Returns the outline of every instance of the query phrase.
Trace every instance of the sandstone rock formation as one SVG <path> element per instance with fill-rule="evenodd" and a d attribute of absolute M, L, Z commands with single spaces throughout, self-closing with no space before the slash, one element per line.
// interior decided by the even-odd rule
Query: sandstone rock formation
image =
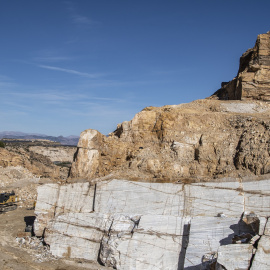
<path fill-rule="evenodd" d="M 115 177 L 121 177 L 132 180 L 141 179 L 154 182 L 158 181 L 171 182 L 180 180 L 185 181 L 198 181 L 227 176 L 262 175 L 270 172 L 269 142 L 270 136 L 270 104 L 257 101 L 234 101 L 198 100 L 191 103 L 157 108 L 150 107 L 145 109 L 136 115 L 131 121 L 120 124 L 116 130 L 107 137 L 94 130 L 85 130 L 81 135 L 75 160 L 72 166 L 71 177 L 91 179 L 104 176 Z"/>
<path fill-rule="evenodd" d="M 270 31 L 266 34 L 259 35 L 255 47 L 244 54 L 240 60 L 240 66 L 237 78 L 223 87 L 210 99 L 200 100 L 185 104 L 166 106 L 160 108 L 152 107 L 145 108 L 130 121 L 119 124 L 116 130 L 107 137 L 94 130 L 87 130 L 82 132 L 78 146 L 78 150 L 71 171 L 71 177 L 92 179 L 105 176 L 114 177 L 122 176 L 126 179 L 144 179 L 148 181 L 162 181 L 168 182 L 181 179 L 191 181 L 205 180 L 225 176 L 242 176 L 252 174 L 257 175 L 270 173 L 269 131 L 270 123 L 270 105 L 266 101 L 270 92 Z M 230 99 L 230 101 L 214 100 L 214 96 L 223 99 Z M 243 101 L 231 100 L 233 99 L 240 99 Z"/>
<path fill-rule="evenodd" d="M 238 73 L 236 77 L 231 81 L 227 83 L 222 83 L 222 88 L 217 91 L 213 96 L 219 99 L 226 100 L 259 100 L 270 101 L 270 35 L 270 31 L 265 34 L 259 35 L 255 44 L 254 48 L 248 50 L 244 53 L 240 59 L 240 64 Z"/>

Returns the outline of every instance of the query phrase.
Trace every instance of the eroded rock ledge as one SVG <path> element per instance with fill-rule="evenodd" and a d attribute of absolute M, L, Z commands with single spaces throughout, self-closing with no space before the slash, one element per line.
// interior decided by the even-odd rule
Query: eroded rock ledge
<path fill-rule="evenodd" d="M 270 101 L 270 31 L 265 34 L 258 35 L 254 48 L 248 50 L 244 53 L 240 59 L 239 71 L 236 77 L 231 81 L 227 83 L 222 83 L 222 87 L 210 98 L 216 98 L 224 100 L 257 100 Z"/>

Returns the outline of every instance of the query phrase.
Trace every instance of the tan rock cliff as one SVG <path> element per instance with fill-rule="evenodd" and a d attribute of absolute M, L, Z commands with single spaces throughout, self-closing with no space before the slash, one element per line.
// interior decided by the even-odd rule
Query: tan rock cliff
<path fill-rule="evenodd" d="M 265 34 L 258 35 L 258 37 L 254 48 L 248 50 L 244 53 L 240 59 L 240 62 L 238 74 L 233 80 L 228 83 L 222 83 L 222 88 L 217 91 L 212 97 L 224 100 L 259 100 L 270 101 L 270 31 Z"/>
<path fill-rule="evenodd" d="M 264 101 L 269 100 L 270 90 L 270 32 L 258 36 L 255 47 L 247 51 L 240 59 L 240 67 L 237 77 L 218 91 L 209 99 L 199 100 L 186 104 L 166 106 L 158 108 L 149 106 L 140 112 L 130 121 L 119 124 L 116 130 L 107 137 L 94 130 L 87 130 L 82 132 L 74 162 L 71 171 L 70 176 L 74 178 L 81 178 L 92 179 L 100 177 L 121 177 L 134 180 L 141 179 L 148 181 L 198 181 L 227 176 L 237 177 L 251 174 L 256 175 L 270 173 L 270 130 L 270 104 Z"/>
<path fill-rule="evenodd" d="M 71 177 L 91 179 L 108 175 L 112 177 L 121 177 L 134 180 L 138 178 L 153 181 L 176 181 L 180 179 L 194 181 L 222 176 L 235 176 L 251 174 L 261 175 L 270 172 L 269 144 L 270 133 L 269 129 L 270 125 L 270 104 L 262 102 L 253 102 L 206 100 L 198 100 L 191 103 L 172 106 L 166 106 L 159 108 L 149 107 L 137 114 L 131 121 L 120 124 L 115 131 L 107 137 L 94 130 L 85 130 L 81 135 L 75 160 L 72 166 Z"/>

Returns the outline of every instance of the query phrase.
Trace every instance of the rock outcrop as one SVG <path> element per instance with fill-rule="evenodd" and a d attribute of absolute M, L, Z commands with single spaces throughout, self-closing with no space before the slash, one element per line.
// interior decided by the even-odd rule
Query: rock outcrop
<path fill-rule="evenodd" d="M 113 177 L 123 177 L 127 179 L 144 179 L 148 181 L 162 181 L 168 182 L 182 179 L 192 181 L 204 180 L 219 177 L 231 176 L 235 177 L 252 174 L 257 175 L 270 173 L 269 131 L 270 123 L 270 104 L 264 101 L 269 100 L 270 92 L 270 31 L 266 34 L 259 35 L 255 47 L 249 50 L 241 57 L 238 75 L 234 80 L 227 84 L 210 99 L 200 100 L 185 104 L 166 106 L 160 108 L 152 107 L 145 108 L 130 121 L 119 124 L 116 130 L 107 137 L 94 130 L 87 130 L 82 132 L 78 146 L 78 150 L 71 171 L 71 177 L 92 179 L 109 175 Z M 221 101 L 227 98 L 231 101 Z M 215 97 L 220 99 L 215 101 Z"/>
<path fill-rule="evenodd" d="M 198 100 L 191 103 L 157 108 L 150 107 L 145 109 L 136 115 L 131 121 L 120 124 L 116 130 L 107 137 L 94 130 L 87 130 L 82 133 L 78 146 L 78 150 L 71 171 L 71 177 L 90 179 L 107 176 L 116 178 L 121 177 L 132 180 L 141 179 L 154 182 L 158 181 L 171 182 L 178 180 L 187 181 L 198 181 L 228 176 L 233 177 L 265 174 L 270 172 L 269 140 L 270 136 L 270 104 L 257 101 L 230 101 L 206 100 Z"/>
<path fill-rule="evenodd" d="M 254 48 L 248 50 L 244 53 L 240 59 L 240 64 L 238 73 L 236 77 L 231 81 L 227 83 L 222 83 L 222 87 L 211 97 L 216 98 L 224 100 L 259 100 L 270 101 L 270 31 L 265 34 L 259 35 L 255 44 Z"/>
<path fill-rule="evenodd" d="M 185 104 L 166 106 L 160 108 L 148 107 L 139 113 L 131 120 L 118 125 L 117 129 L 107 137 L 92 129 L 82 132 L 70 174 L 69 184 L 49 184 L 39 187 L 36 208 L 35 233 L 39 236 L 43 236 L 53 255 L 69 258 L 79 258 L 89 260 L 98 260 L 101 264 L 118 269 L 188 269 L 268 269 L 270 265 L 270 227 L 269 223 L 270 211 L 270 104 L 268 103 L 270 74 L 269 69 L 270 46 L 269 33 L 259 36 L 255 47 L 242 56 L 238 76 L 210 98 Z"/>

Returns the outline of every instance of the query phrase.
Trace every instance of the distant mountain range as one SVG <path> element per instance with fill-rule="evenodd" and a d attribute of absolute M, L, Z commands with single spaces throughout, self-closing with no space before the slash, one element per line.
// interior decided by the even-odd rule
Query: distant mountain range
<path fill-rule="evenodd" d="M 77 144 L 79 140 L 79 136 L 73 136 L 73 135 L 65 137 L 63 136 L 52 136 L 41 134 L 32 133 L 28 133 L 9 131 L 2 131 L 4 132 L 0 132 L 0 139 L 6 138 L 13 139 L 41 139 L 53 141 L 61 143 L 63 145 L 77 145 Z"/>

